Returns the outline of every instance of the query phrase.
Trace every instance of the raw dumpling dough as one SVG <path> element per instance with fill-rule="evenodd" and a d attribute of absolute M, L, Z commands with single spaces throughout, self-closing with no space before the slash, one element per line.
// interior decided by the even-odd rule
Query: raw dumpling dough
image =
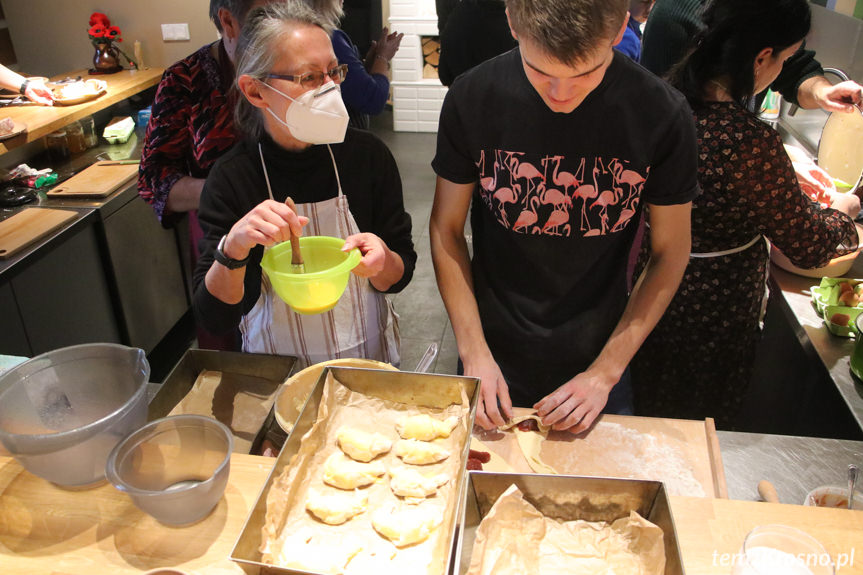
<path fill-rule="evenodd" d="M 341 427 L 337 434 L 337 441 L 342 451 L 354 460 L 362 462 L 368 462 L 380 455 L 388 452 L 392 448 L 393 442 L 385 436 L 379 433 L 369 433 L 348 427 Z"/>
<path fill-rule="evenodd" d="M 442 421 L 425 414 L 412 416 L 404 416 L 399 419 L 396 424 L 396 428 L 400 436 L 404 439 L 415 439 L 425 441 L 431 441 L 439 437 L 443 438 L 447 438 L 458 423 L 459 418 L 455 416 L 451 416 Z"/>
<path fill-rule="evenodd" d="M 324 470 L 323 481 L 327 484 L 342 489 L 348 490 L 366 486 L 375 482 L 376 478 L 381 476 L 386 472 L 382 462 L 362 463 L 353 461 L 340 452 L 336 452 L 331 455 L 324 464 Z"/>
<path fill-rule="evenodd" d="M 406 498 L 406 502 L 411 503 L 419 503 L 425 498 L 436 494 L 438 488 L 446 483 L 450 478 L 445 474 L 439 474 L 432 476 L 427 476 L 413 468 L 402 467 L 390 469 L 390 486 L 394 494 Z"/>
<path fill-rule="evenodd" d="M 450 455 L 450 451 L 439 445 L 425 441 L 421 441 L 414 439 L 407 439 L 405 440 L 399 440 L 396 444 L 394 453 L 406 463 L 417 465 L 425 465 L 435 463 L 447 459 Z"/>
<path fill-rule="evenodd" d="M 402 547 L 425 541 L 431 533 L 442 521 L 443 510 L 437 506 L 425 504 L 425 505 L 401 507 L 393 505 L 380 508 L 372 514 L 372 525 L 377 532 L 391 541 L 398 547 Z"/>
<path fill-rule="evenodd" d="M 332 491 L 323 492 L 311 489 L 306 504 L 306 509 L 323 522 L 332 525 L 338 525 L 346 522 L 355 516 L 365 511 L 367 506 L 368 498 L 366 494 L 360 492 Z"/>
<path fill-rule="evenodd" d="M 543 442 L 547 437 L 550 427 L 542 423 L 541 418 L 535 414 L 517 416 L 513 418 L 506 424 L 498 429 L 502 431 L 514 428 L 514 432 L 520 448 L 529 466 L 535 473 L 542 474 L 558 474 L 557 470 L 543 461 L 540 456 L 541 447 Z M 537 422 L 537 431 L 521 431 L 517 426 L 520 422 L 531 419 Z"/>

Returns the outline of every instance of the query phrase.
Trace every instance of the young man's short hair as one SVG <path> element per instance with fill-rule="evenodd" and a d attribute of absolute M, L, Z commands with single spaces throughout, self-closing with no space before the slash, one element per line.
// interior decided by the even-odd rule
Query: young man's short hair
<path fill-rule="evenodd" d="M 522 38 L 528 38 L 548 55 L 564 63 L 571 65 L 579 62 L 594 52 L 602 41 L 610 41 L 614 39 L 622 26 L 628 7 L 628 0 L 505 0 L 511 25 L 516 34 Z"/>

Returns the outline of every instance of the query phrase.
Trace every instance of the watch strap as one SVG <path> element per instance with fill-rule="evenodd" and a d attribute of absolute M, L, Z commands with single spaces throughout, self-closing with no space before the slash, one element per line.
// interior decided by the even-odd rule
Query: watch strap
<path fill-rule="evenodd" d="M 232 270 L 241 268 L 247 265 L 250 256 L 240 260 L 229 257 L 224 251 L 224 244 L 226 243 L 227 235 L 225 235 L 220 240 L 214 254 L 215 260 L 222 265 Z"/>

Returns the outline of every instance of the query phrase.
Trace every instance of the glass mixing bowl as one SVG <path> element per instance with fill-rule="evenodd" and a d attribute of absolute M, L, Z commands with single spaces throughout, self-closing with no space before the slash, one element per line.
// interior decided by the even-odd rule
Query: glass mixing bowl
<path fill-rule="evenodd" d="M 0 440 L 13 457 L 28 471 L 61 486 L 82 487 L 102 481 L 105 476 L 105 463 L 112 448 L 130 432 L 144 424 L 147 418 L 147 386 L 150 369 L 143 350 L 114 344 L 85 344 L 58 349 L 35 357 L 0 375 Z"/>
<path fill-rule="evenodd" d="M 128 493 L 135 505 L 162 523 L 177 525 L 193 523 L 207 516 L 220 500 L 228 482 L 233 439 L 230 429 L 213 418 L 188 414 L 168 417 L 151 422 L 130 435 L 115 447 L 108 457 L 106 466 L 107 478 L 118 490 Z"/>

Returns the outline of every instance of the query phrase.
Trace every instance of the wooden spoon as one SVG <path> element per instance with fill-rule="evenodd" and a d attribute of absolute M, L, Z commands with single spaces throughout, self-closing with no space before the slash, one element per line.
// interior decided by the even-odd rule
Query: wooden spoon
<path fill-rule="evenodd" d="M 299 236 L 292 236 L 290 241 L 291 243 L 292 256 L 291 261 L 291 273 L 301 274 L 305 273 L 305 269 L 300 247 Z M 291 197 L 287 197 L 285 201 L 286 205 L 297 214 L 296 206 Z"/>

